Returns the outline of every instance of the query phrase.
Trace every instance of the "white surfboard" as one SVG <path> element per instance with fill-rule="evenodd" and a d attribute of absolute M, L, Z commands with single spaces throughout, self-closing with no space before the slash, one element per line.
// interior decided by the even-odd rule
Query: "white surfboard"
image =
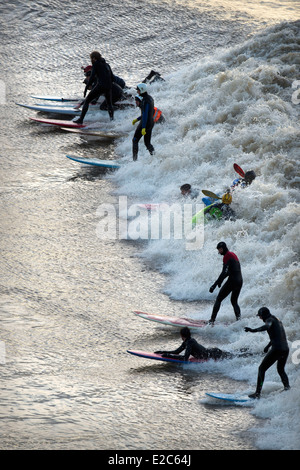
<path fill-rule="evenodd" d="M 115 168 L 120 168 L 120 164 L 118 162 L 111 160 L 104 160 L 84 158 L 67 155 L 67 159 L 68 158 L 79 163 L 100 167 L 112 169 Z"/>

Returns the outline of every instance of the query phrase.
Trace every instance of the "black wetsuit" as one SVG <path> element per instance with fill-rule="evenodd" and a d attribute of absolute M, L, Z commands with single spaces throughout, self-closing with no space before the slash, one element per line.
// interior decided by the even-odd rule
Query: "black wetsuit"
<path fill-rule="evenodd" d="M 224 254 L 223 263 L 223 269 L 219 277 L 210 290 L 212 292 L 216 286 L 220 287 L 224 279 L 227 277 L 229 278 L 220 290 L 215 302 L 213 309 L 211 318 L 210 322 L 214 322 L 221 305 L 222 301 L 231 293 L 231 302 L 235 313 L 236 319 L 240 319 L 240 308 L 238 304 L 238 299 L 243 283 L 243 281 L 240 264 L 238 257 L 232 252 L 228 251 Z"/>
<path fill-rule="evenodd" d="M 122 88 L 116 83 L 114 81 L 112 84 L 112 104 L 114 104 L 118 101 L 122 100 L 124 97 Z M 108 109 L 107 100 L 106 99 L 101 103 L 100 107 L 100 110 L 106 110 Z"/>
<path fill-rule="evenodd" d="M 112 92 L 112 87 L 113 77 L 112 72 L 110 66 L 106 62 L 104 58 L 99 58 L 101 59 L 95 61 L 92 67 L 91 75 L 85 89 L 85 95 L 91 83 L 92 85 L 96 79 L 96 83 L 88 95 L 85 99 L 80 118 L 76 121 L 82 123 L 87 112 L 90 104 L 93 100 L 98 99 L 100 95 L 104 95 L 106 100 L 107 106 L 108 111 L 111 119 L 113 119 Z"/>
<path fill-rule="evenodd" d="M 255 329 L 246 329 L 251 332 L 258 332 L 267 331 L 270 338 L 270 343 L 265 347 L 265 352 L 271 347 L 259 367 L 258 373 L 256 393 L 259 397 L 263 385 L 266 371 L 277 361 L 277 370 L 280 377 L 285 388 L 289 388 L 289 381 L 286 373 L 284 369 L 289 353 L 289 349 L 284 328 L 280 320 L 278 320 L 275 316 L 271 315 L 265 320 L 265 325 Z"/>
<path fill-rule="evenodd" d="M 142 94 L 143 99 L 141 103 L 141 116 L 138 118 L 140 122 L 135 132 L 133 139 L 133 143 L 132 147 L 133 153 L 133 160 L 137 160 L 138 152 L 138 143 L 142 136 L 142 129 L 146 128 L 146 133 L 144 137 L 144 142 L 146 147 L 151 154 L 155 151 L 151 143 L 151 139 L 152 131 L 154 125 L 154 121 L 153 117 L 154 113 L 154 101 L 152 97 L 146 92 Z"/>
<path fill-rule="evenodd" d="M 232 357 L 231 353 L 223 351 L 218 348 L 206 348 L 201 345 L 193 338 L 189 338 L 184 341 L 183 342 L 180 347 L 173 351 L 160 351 L 161 354 L 166 357 L 172 355 L 177 355 L 181 353 L 181 352 L 185 350 L 185 353 L 183 357 L 185 361 L 188 361 L 189 357 L 192 356 L 198 359 L 202 359 L 206 360 L 211 358 L 214 359 L 222 359 Z"/>

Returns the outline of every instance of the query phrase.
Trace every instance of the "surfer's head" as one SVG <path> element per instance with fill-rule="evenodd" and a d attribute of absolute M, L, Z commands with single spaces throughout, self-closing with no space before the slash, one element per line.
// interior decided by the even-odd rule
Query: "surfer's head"
<path fill-rule="evenodd" d="M 188 327 L 185 327 L 181 329 L 180 332 L 182 339 L 187 340 L 185 339 L 190 339 L 191 335 L 190 330 Z"/>
<path fill-rule="evenodd" d="M 256 177 L 256 175 L 254 171 L 252 170 L 250 170 L 246 172 L 245 171 L 244 180 L 247 185 L 250 185 L 252 182 Z"/>
<path fill-rule="evenodd" d="M 216 248 L 218 249 L 219 253 L 219 254 L 224 255 L 228 252 L 228 250 L 227 246 L 225 242 L 220 242 L 218 243 Z"/>
<path fill-rule="evenodd" d="M 264 321 L 270 316 L 271 316 L 271 314 L 268 308 L 267 307 L 263 307 L 259 309 L 257 315 L 260 318 Z"/>

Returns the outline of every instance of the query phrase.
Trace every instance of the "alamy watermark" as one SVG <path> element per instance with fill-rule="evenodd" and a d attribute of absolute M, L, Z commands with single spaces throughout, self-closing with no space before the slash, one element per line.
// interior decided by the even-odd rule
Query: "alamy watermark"
<path fill-rule="evenodd" d="M 117 204 L 101 204 L 97 210 L 97 216 L 101 218 L 97 225 L 96 230 L 98 238 L 113 240 L 119 239 L 134 240 L 184 240 L 186 250 L 198 250 L 203 247 L 204 239 L 204 204 L 174 204 L 170 205 L 165 203 L 159 204 L 134 204 L 128 207 L 128 201 L 126 196 L 120 196 Z"/>

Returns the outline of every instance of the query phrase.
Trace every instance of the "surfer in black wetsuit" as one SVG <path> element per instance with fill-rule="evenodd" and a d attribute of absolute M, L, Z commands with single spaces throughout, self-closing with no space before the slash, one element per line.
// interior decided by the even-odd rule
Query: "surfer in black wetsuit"
<path fill-rule="evenodd" d="M 223 261 L 223 269 L 219 277 L 209 290 L 211 294 L 217 286 L 220 287 L 224 279 L 227 277 L 229 278 L 220 290 L 213 307 L 211 318 L 209 322 L 213 325 L 223 300 L 231 293 L 231 301 L 237 321 L 241 318 L 240 308 L 238 304 L 238 299 L 243 283 L 243 281 L 240 264 L 238 257 L 234 253 L 229 251 L 225 242 L 219 242 L 217 246 L 219 253 L 224 256 Z"/>
<path fill-rule="evenodd" d="M 143 83 L 152 83 L 158 81 L 166 81 L 161 77 L 160 73 L 153 70 L 151 70 L 151 71 L 148 75 L 143 81 Z"/>
<path fill-rule="evenodd" d="M 146 147 L 152 156 L 154 149 L 151 143 L 151 139 L 152 131 L 154 124 L 154 101 L 152 97 L 147 93 L 147 85 L 144 83 L 140 83 L 137 87 L 138 94 L 142 97 L 142 101 L 140 106 L 141 110 L 141 116 L 138 118 L 132 121 L 133 126 L 137 121 L 140 121 L 138 126 L 135 132 L 132 142 L 133 160 L 136 161 L 138 156 L 138 143 L 142 136 L 144 136 L 144 142 Z"/>
<path fill-rule="evenodd" d="M 106 100 L 108 112 L 111 120 L 113 119 L 114 115 L 112 103 L 112 89 L 113 75 L 111 69 L 109 65 L 101 55 L 98 51 L 93 51 L 90 55 L 91 60 L 92 64 L 92 70 L 85 88 L 84 97 L 85 97 L 90 85 L 95 84 L 85 99 L 81 113 L 80 117 L 76 120 L 74 122 L 82 124 L 89 107 L 89 105 L 93 100 L 98 99 L 99 95 L 104 95 Z"/>
<path fill-rule="evenodd" d="M 233 357 L 233 354 L 223 351 L 218 348 L 206 348 L 198 343 L 195 339 L 191 337 L 190 329 L 187 327 L 185 327 L 180 330 L 181 337 L 183 342 L 180 347 L 173 351 L 156 351 L 155 354 L 160 354 L 164 357 L 170 357 L 183 360 L 188 361 L 189 357 L 192 356 L 197 359 L 201 359 L 205 360 L 212 359 L 222 359 L 229 358 Z M 184 356 L 178 356 L 184 349 L 185 351 Z"/>
<path fill-rule="evenodd" d="M 231 190 L 233 191 L 237 186 L 244 188 L 250 186 L 253 181 L 255 180 L 256 176 L 254 170 L 250 170 L 245 172 L 243 177 L 241 178 L 236 178 L 233 182 L 231 186 Z"/>
<path fill-rule="evenodd" d="M 126 85 L 124 80 L 116 75 L 112 75 L 112 104 L 115 105 L 115 103 L 119 102 L 126 100 L 126 97 L 123 91 Z M 93 83 L 89 83 L 89 78 L 91 74 L 92 70 L 92 66 L 90 64 L 88 67 L 82 68 L 84 72 L 86 78 L 83 82 L 86 86 L 87 84 L 90 91 L 97 84 L 97 80 L 96 76 Z M 107 110 L 108 108 L 107 103 L 105 98 L 100 106 L 99 110 Z M 91 102 L 91 104 L 96 104 L 101 94 L 99 90 L 100 94 L 94 98 Z M 77 108 L 81 107 L 84 103 L 84 99 L 82 102 L 77 105 Z M 122 107 L 121 102 L 118 107 Z"/>
<path fill-rule="evenodd" d="M 284 386 L 284 390 L 290 389 L 288 378 L 284 368 L 289 354 L 289 349 L 284 328 L 281 322 L 274 316 L 270 312 L 268 308 L 263 307 L 258 310 L 257 316 L 263 320 L 265 324 L 261 327 L 254 329 L 247 327 L 246 326 L 245 331 L 254 333 L 258 332 L 267 331 L 270 339 L 269 344 L 264 348 L 264 352 L 267 353 L 260 365 L 258 371 L 257 386 L 254 394 L 249 395 L 250 398 L 260 398 L 260 396 L 265 376 L 265 372 L 277 361 L 277 370 Z"/>

